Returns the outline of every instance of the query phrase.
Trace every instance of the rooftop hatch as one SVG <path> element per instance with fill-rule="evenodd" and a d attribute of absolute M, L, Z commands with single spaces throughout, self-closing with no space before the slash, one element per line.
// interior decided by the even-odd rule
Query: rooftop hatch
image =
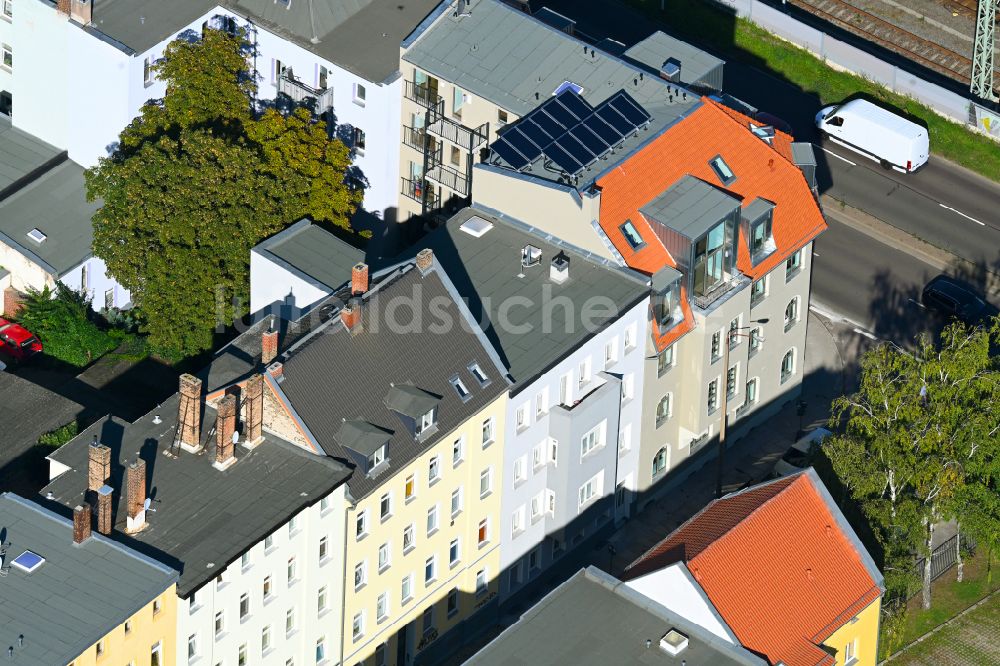
<path fill-rule="evenodd" d="M 463 231 L 476 238 L 480 238 L 493 228 L 494 224 L 481 217 L 477 216 L 473 216 L 461 224 L 460 229 Z"/>
<path fill-rule="evenodd" d="M 12 562 L 12 564 L 27 573 L 31 573 L 38 569 L 45 561 L 45 558 L 31 551 L 26 550 L 15 558 Z"/>
<path fill-rule="evenodd" d="M 660 640 L 660 647 L 669 654 L 675 656 L 681 653 L 688 645 L 688 638 L 672 627 Z"/>
<path fill-rule="evenodd" d="M 47 235 L 37 228 L 34 228 L 27 233 L 28 238 L 35 242 L 40 244 L 46 240 Z"/>

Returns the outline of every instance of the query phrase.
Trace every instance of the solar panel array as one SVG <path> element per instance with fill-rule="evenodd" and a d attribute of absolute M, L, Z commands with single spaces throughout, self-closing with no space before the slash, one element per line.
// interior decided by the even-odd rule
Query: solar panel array
<path fill-rule="evenodd" d="M 510 127 L 491 145 L 491 150 L 513 169 L 523 170 L 544 155 L 561 170 L 572 176 L 577 175 L 620 144 L 627 137 L 650 120 L 650 114 L 624 90 L 618 91 L 595 108 L 572 90 L 567 89 L 547 100 Z"/>

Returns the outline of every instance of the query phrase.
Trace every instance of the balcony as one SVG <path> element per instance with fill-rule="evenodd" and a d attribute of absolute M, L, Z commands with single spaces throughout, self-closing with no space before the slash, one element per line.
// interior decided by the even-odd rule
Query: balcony
<path fill-rule="evenodd" d="M 734 293 L 750 282 L 749 278 L 740 273 L 726 275 L 724 279 L 705 294 L 701 294 L 696 291 L 692 293 L 691 300 L 693 304 L 702 310 L 707 310 L 722 299 Z"/>
<path fill-rule="evenodd" d="M 447 140 L 467 151 L 471 151 L 477 148 L 488 140 L 488 124 L 484 123 L 477 128 L 472 129 L 434 112 L 427 127 L 427 131 L 434 135 Z"/>
<path fill-rule="evenodd" d="M 317 116 L 333 108 L 333 89 L 329 88 L 322 90 L 314 88 L 296 79 L 289 68 L 279 78 L 277 84 L 278 93 L 286 95 L 296 104 L 311 103 Z"/>
<path fill-rule="evenodd" d="M 429 168 L 426 174 L 426 178 L 434 181 L 454 191 L 463 197 L 467 197 L 470 192 L 469 180 L 465 175 L 438 163 L 433 168 Z"/>
<path fill-rule="evenodd" d="M 426 146 L 426 135 L 423 128 L 416 128 L 408 126 L 403 126 L 403 143 L 419 152 L 423 153 Z"/>
<path fill-rule="evenodd" d="M 419 85 L 411 81 L 404 81 L 404 96 L 408 99 L 426 108 L 436 110 L 443 105 L 443 99 L 437 94 L 436 89 L 432 89 L 424 83 Z"/>
<path fill-rule="evenodd" d="M 421 180 L 413 180 L 402 178 L 402 184 L 401 193 L 411 199 L 426 206 L 427 210 L 433 210 L 441 207 L 441 203 L 440 198 L 434 193 L 433 189 L 426 183 Z"/>

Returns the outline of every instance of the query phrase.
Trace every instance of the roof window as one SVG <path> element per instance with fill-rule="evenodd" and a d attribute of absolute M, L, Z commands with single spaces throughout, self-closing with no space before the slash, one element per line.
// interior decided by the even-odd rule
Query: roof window
<path fill-rule="evenodd" d="M 490 382 L 490 380 L 481 367 L 477 362 L 473 362 L 467 367 L 470 372 L 479 383 L 481 387 L 487 386 Z"/>
<path fill-rule="evenodd" d="M 570 81 L 565 81 L 557 87 L 553 93 L 553 95 L 557 95 L 566 90 L 570 90 L 578 95 L 582 95 L 584 91 L 583 87 L 577 84 Z"/>
<path fill-rule="evenodd" d="M 460 225 L 461 230 L 476 238 L 480 238 L 495 226 L 490 222 L 479 216 L 472 216 Z"/>
<path fill-rule="evenodd" d="M 40 244 L 47 239 L 47 235 L 37 228 L 34 228 L 27 233 L 28 238 L 37 243 Z"/>
<path fill-rule="evenodd" d="M 621 225 L 620 230 L 631 248 L 631 249 L 636 250 L 645 245 L 645 243 L 638 231 L 630 220 L 628 220 L 623 224 Z"/>
<path fill-rule="evenodd" d="M 12 564 L 27 573 L 31 573 L 38 569 L 45 561 L 45 558 L 31 551 L 26 550 L 15 558 L 12 562 Z"/>
<path fill-rule="evenodd" d="M 660 640 L 660 648 L 669 654 L 675 656 L 681 653 L 688 645 L 688 638 L 672 627 Z"/>
<path fill-rule="evenodd" d="M 462 401 L 465 402 L 471 398 L 471 393 L 459 376 L 456 373 L 449 381 Z"/>
<path fill-rule="evenodd" d="M 724 185 L 728 185 L 736 180 L 735 174 L 724 160 L 721 155 L 717 155 L 708 162 L 715 174 Z"/>

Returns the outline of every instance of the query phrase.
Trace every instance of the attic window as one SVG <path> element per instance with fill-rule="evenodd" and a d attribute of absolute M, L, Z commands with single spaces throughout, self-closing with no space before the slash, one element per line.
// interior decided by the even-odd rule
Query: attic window
<path fill-rule="evenodd" d="M 26 550 L 15 558 L 12 562 L 12 564 L 25 572 L 30 574 L 36 570 L 45 562 L 45 558 L 31 551 Z"/>
<path fill-rule="evenodd" d="M 473 216 L 460 225 L 461 230 L 476 238 L 480 238 L 495 226 L 490 222 L 478 216 Z"/>
<path fill-rule="evenodd" d="M 735 174 L 721 156 L 722 155 L 717 155 L 708 162 L 715 174 L 724 185 L 728 185 L 736 180 Z"/>
<path fill-rule="evenodd" d="M 40 244 L 47 239 L 47 235 L 37 228 L 34 228 L 26 234 L 28 238 L 37 243 Z"/>
<path fill-rule="evenodd" d="M 631 249 L 636 250 L 645 245 L 645 243 L 641 236 L 630 220 L 627 220 L 620 228 L 621 233 L 623 234 Z"/>
<path fill-rule="evenodd" d="M 436 408 L 434 408 L 422 415 L 419 420 L 416 426 L 416 430 L 415 434 L 418 436 L 432 428 L 435 424 L 436 420 Z"/>
<path fill-rule="evenodd" d="M 449 380 L 459 397 L 465 402 L 471 398 L 471 393 L 458 375 L 455 375 Z"/>
<path fill-rule="evenodd" d="M 583 87 L 577 84 L 570 81 L 565 81 L 557 87 L 553 93 L 553 95 L 557 95 L 566 90 L 572 90 L 577 96 L 582 95 L 584 90 Z"/>
<path fill-rule="evenodd" d="M 487 386 L 490 382 L 490 380 L 478 363 L 474 362 L 468 366 L 469 371 L 479 383 L 481 387 Z"/>
<path fill-rule="evenodd" d="M 671 628 L 661 639 L 659 644 L 661 649 L 671 655 L 675 656 L 681 653 L 688 645 L 688 638 L 675 629 Z"/>
<path fill-rule="evenodd" d="M 382 445 L 371 454 L 368 459 L 368 469 L 370 470 L 374 469 L 385 461 L 386 457 L 387 445 Z"/>

